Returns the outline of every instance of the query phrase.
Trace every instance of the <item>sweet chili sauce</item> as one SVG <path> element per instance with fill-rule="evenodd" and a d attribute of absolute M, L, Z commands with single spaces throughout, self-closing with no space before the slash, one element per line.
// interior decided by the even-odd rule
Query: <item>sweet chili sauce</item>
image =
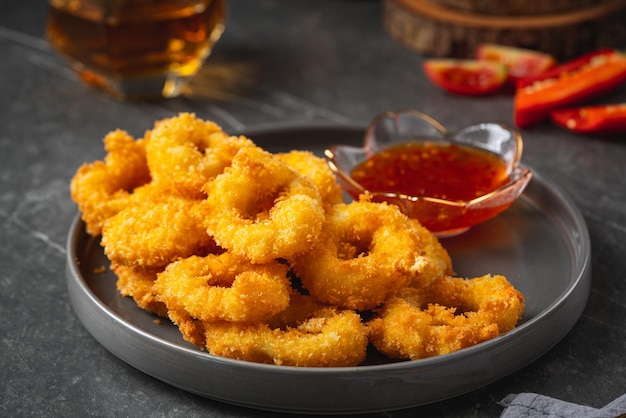
<path fill-rule="evenodd" d="M 387 148 L 375 154 L 355 167 L 351 173 L 352 178 L 370 192 L 388 192 L 399 193 L 411 196 L 424 196 L 453 201 L 468 201 L 496 190 L 508 182 L 507 165 L 498 155 L 485 150 L 454 144 L 415 141 L 404 143 Z"/>

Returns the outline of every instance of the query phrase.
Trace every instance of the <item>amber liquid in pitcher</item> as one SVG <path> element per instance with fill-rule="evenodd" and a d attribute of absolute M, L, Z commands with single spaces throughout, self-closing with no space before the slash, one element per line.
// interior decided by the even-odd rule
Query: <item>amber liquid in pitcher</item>
<path fill-rule="evenodd" d="M 184 78 L 194 75 L 199 69 L 223 30 L 226 10 L 223 0 L 182 1 L 178 0 L 147 1 L 143 0 L 115 1 L 103 1 L 85 0 L 73 1 L 51 0 L 49 10 L 47 36 L 50 43 L 59 53 L 69 59 L 72 65 L 87 82 L 94 84 L 121 83 L 130 79 L 148 79 L 166 74 L 170 77 Z"/>

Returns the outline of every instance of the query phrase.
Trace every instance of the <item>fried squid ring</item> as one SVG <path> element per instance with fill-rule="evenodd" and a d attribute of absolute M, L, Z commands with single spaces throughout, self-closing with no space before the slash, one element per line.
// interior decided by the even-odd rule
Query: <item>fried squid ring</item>
<path fill-rule="evenodd" d="M 255 263 L 265 263 L 277 258 L 287 258 L 309 249 L 319 235 L 324 218 L 324 209 L 319 193 L 311 180 L 300 175 L 277 157 L 259 148 L 242 148 L 233 159 L 230 167 L 206 185 L 207 199 L 203 201 L 207 230 L 220 246 L 240 255 L 246 256 Z"/>
<path fill-rule="evenodd" d="M 203 257 L 194 256 L 172 263 L 162 272 L 158 274 L 155 287 L 160 299 L 170 311 L 187 313 L 190 317 L 203 321 L 215 321 L 256 322 L 267 318 L 287 308 L 290 298 L 290 282 L 287 276 L 287 266 L 277 262 L 265 264 L 253 264 L 241 257 L 230 253 L 225 253 L 218 255 L 210 255 Z"/>
<path fill-rule="evenodd" d="M 93 236 L 98 236 L 101 232 L 102 226 L 105 221 L 117 213 L 127 205 L 130 193 L 136 188 L 149 182 L 151 178 L 146 159 L 146 139 L 136 140 L 124 131 L 117 130 L 107 134 L 103 141 L 107 154 L 103 161 L 96 161 L 90 164 L 83 164 L 77 171 L 71 181 L 70 188 L 72 200 L 77 203 L 88 233 Z"/>
<path fill-rule="evenodd" d="M 388 300 L 380 311 L 378 317 L 368 322 L 370 333 L 370 341 L 377 350 L 393 358 L 414 360 L 453 352 L 486 341 L 512 329 L 522 316 L 524 305 L 523 295 L 518 291 L 502 276 L 486 276 L 470 279 L 454 278 L 443 276 L 424 289 L 406 288 Z"/>
<path fill-rule="evenodd" d="M 177 326 L 184 340 L 193 344 L 204 351 L 206 342 L 205 335 L 206 331 L 204 326 L 205 322 L 193 317 L 187 312 L 181 309 L 175 310 L 168 310 L 168 316 L 172 323 Z"/>
<path fill-rule="evenodd" d="M 150 133 L 150 140 L 147 146 L 147 162 L 154 181 L 160 187 L 183 197 L 200 199 L 205 197 L 202 191 L 202 186 L 208 181 L 223 171 L 240 148 L 253 146 L 252 141 L 244 137 L 229 137 L 216 123 L 198 119 L 191 113 L 182 113 L 175 117 L 163 120 L 155 124 L 154 128 Z"/>
<path fill-rule="evenodd" d="M 405 286 L 427 266 L 427 260 L 422 254 L 422 245 L 420 238 L 411 222 L 396 206 L 365 201 L 356 201 L 348 204 L 340 204 L 328 209 L 320 238 L 311 250 L 291 260 L 295 274 L 301 279 L 303 285 L 313 297 L 325 303 L 349 309 L 366 310 L 371 309 L 379 305 L 401 288 Z"/>
<path fill-rule="evenodd" d="M 213 240 L 207 233 L 196 201 L 171 196 L 160 200 L 148 200 L 130 205 L 105 222 L 103 227 L 101 244 L 107 257 L 116 264 L 155 269 L 162 268 L 175 260 L 193 255 L 203 255 L 220 250 Z"/>
<path fill-rule="evenodd" d="M 265 323 L 239 324 L 224 322 L 206 323 L 206 348 L 210 354 L 242 360 L 279 365 L 314 367 L 327 367 L 356 366 L 365 359 L 368 342 L 367 329 L 358 314 L 349 310 L 338 310 L 332 307 L 324 307 L 316 310 L 293 325 L 279 328 L 274 328 Z"/>
<path fill-rule="evenodd" d="M 160 317 L 167 318 L 168 314 L 166 306 L 157 299 L 157 295 L 154 289 L 154 283 L 157 277 L 157 273 L 153 271 L 139 268 L 135 268 L 116 264 L 112 264 L 111 268 L 118 278 L 116 284 L 118 290 L 122 296 L 131 297 L 139 307 Z"/>
<path fill-rule="evenodd" d="M 420 288 L 429 284 L 444 275 L 453 276 L 453 270 L 452 261 L 449 254 L 435 235 L 433 234 L 418 221 L 414 219 L 410 219 L 413 226 L 421 241 L 422 253 L 427 261 L 418 274 L 414 275 L 409 285 L 411 287 Z"/>
<path fill-rule="evenodd" d="M 469 279 L 448 277 L 444 276 L 421 291 L 423 297 L 441 305 L 456 308 L 457 312 L 474 321 L 481 321 L 485 323 L 496 323 L 501 334 L 513 329 L 523 314 L 525 300 L 523 294 L 514 287 L 503 275 L 485 275 L 480 277 Z"/>
<path fill-rule="evenodd" d="M 325 159 L 318 157 L 311 152 L 305 151 L 294 150 L 287 153 L 280 153 L 276 155 L 301 174 L 311 179 L 319 190 L 322 200 L 325 204 L 330 205 L 344 203 L 343 191 L 337 180 L 335 175 L 329 167 Z"/>

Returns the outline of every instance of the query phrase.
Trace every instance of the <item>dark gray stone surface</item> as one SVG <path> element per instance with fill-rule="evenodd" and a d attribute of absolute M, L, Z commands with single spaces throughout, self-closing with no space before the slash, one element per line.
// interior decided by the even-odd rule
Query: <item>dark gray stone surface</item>
<path fill-rule="evenodd" d="M 505 93 L 477 99 L 447 95 L 427 81 L 421 71 L 422 57 L 391 41 L 381 26 L 381 3 L 373 0 L 229 0 L 230 16 L 226 32 L 203 71 L 193 83 L 193 94 L 173 100 L 154 102 L 120 102 L 81 83 L 51 51 L 43 37 L 46 11 L 43 1 L 0 2 L 0 298 L 0 416 L 141 416 L 266 417 L 280 415 L 222 404 L 180 391 L 131 368 L 100 346 L 81 325 L 70 306 L 65 285 L 65 239 L 76 209 L 69 196 L 68 183 L 79 164 L 103 157 L 102 137 L 115 127 L 140 136 L 157 119 L 187 110 L 234 130 L 291 121 L 342 124 L 366 123 L 379 111 L 412 107 L 433 116 L 452 130 L 484 120 L 512 123 L 512 96 Z M 546 123 L 523 131 L 525 140 L 524 161 L 568 193 L 579 207 L 589 227 L 592 244 L 593 286 L 588 305 L 575 327 L 556 347 L 532 364 L 502 380 L 470 394 L 428 406 L 374 416 L 497 417 L 503 410 L 497 403 L 509 393 L 534 392 L 599 408 L 626 391 L 626 326 L 626 134 L 605 137 L 572 135 Z M 601 102 L 626 102 L 626 85 L 596 101 Z"/>

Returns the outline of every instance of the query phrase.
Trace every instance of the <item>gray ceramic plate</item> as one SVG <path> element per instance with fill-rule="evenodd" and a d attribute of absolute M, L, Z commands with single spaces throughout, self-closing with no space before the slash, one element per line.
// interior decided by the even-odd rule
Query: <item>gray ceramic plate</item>
<path fill-rule="evenodd" d="M 354 413 L 393 410 L 430 403 L 466 393 L 495 381 L 531 363 L 560 341 L 574 325 L 583 311 L 590 290 L 591 274 L 589 237 L 583 218 L 572 202 L 553 185 L 536 174 L 521 198 L 506 212 L 460 236 L 443 240 L 452 257 L 457 273 L 471 278 L 488 273 L 505 275 L 526 297 L 526 310 L 521 324 L 511 332 L 490 341 L 451 354 L 415 361 L 389 362 L 372 354 L 364 366 L 343 368 L 299 368 L 250 363 L 211 356 L 184 341 L 175 327 L 168 323 L 157 324 L 154 317 L 137 308 L 132 300 L 120 296 L 116 291 L 115 278 L 110 271 L 95 275 L 94 270 L 108 264 L 98 241 L 86 235 L 83 223 L 77 218 L 69 232 L 67 276 L 70 299 L 76 313 L 88 331 L 104 346 L 119 358 L 142 371 L 183 390 L 225 402 L 260 409 L 306 413 Z M 284 126 L 247 133 L 256 143 L 270 150 L 308 149 L 320 154 L 331 143 L 351 143 L 360 146 L 363 129 L 350 127 L 315 127 Z"/>

